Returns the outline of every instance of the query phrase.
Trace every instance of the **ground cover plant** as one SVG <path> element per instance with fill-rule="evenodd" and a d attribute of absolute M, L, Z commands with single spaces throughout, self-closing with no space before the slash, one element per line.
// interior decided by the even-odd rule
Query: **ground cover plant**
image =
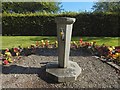
<path fill-rule="evenodd" d="M 2 57 L 1 60 L 3 60 L 3 64 L 8 64 L 20 59 L 22 55 L 23 56 L 27 56 L 33 54 L 35 54 L 37 49 L 40 48 L 57 48 L 58 46 L 57 37 L 51 36 L 53 37 L 45 36 L 3 36 L 2 39 L 3 43 L 1 44 L 3 45 L 1 57 Z M 81 49 L 81 48 L 88 51 L 89 52 L 93 55 L 99 56 L 100 58 L 105 60 L 106 61 L 111 61 L 117 64 L 118 65 L 120 65 L 120 46 L 118 45 L 119 39 L 118 41 L 118 37 L 73 37 L 71 43 L 71 49 L 77 50 L 75 49 Z M 15 57 L 15 58 L 12 57 L 16 56 Z"/>

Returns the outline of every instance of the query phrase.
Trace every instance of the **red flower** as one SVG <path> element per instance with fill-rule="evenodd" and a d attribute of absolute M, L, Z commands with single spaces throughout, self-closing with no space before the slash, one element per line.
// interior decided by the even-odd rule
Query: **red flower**
<path fill-rule="evenodd" d="M 83 41 L 81 37 L 79 41 L 81 43 L 83 43 Z"/>
<path fill-rule="evenodd" d="M 9 50 L 10 49 L 6 48 L 5 52 L 9 52 Z"/>
<path fill-rule="evenodd" d="M 4 60 L 3 63 L 4 64 L 6 65 L 9 64 L 8 60 Z"/>
<path fill-rule="evenodd" d="M 14 52 L 18 52 L 18 48 L 14 48 Z"/>

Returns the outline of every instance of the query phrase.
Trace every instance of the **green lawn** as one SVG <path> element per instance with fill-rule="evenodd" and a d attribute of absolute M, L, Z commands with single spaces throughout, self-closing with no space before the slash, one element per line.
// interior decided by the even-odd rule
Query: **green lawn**
<path fill-rule="evenodd" d="M 26 47 L 32 44 L 35 44 L 37 40 L 38 41 L 39 41 L 43 39 L 44 40 L 49 40 L 51 43 L 55 41 L 56 39 L 57 41 L 57 37 L 53 36 L 0 36 L 0 41 L 2 41 L 2 49 L 8 48 L 17 47 L 20 45 L 23 47 Z M 100 45 L 104 43 L 105 44 L 111 46 L 118 46 L 118 41 L 119 43 L 118 37 L 82 37 L 83 39 L 83 41 L 88 41 L 89 42 L 96 41 L 98 45 Z M 72 37 L 72 42 L 74 40 L 75 41 L 79 41 L 80 37 Z"/>

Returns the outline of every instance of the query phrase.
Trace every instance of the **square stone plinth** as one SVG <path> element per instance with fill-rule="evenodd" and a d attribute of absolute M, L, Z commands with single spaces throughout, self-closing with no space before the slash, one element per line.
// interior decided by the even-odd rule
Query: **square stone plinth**
<path fill-rule="evenodd" d="M 76 80 L 79 75 L 80 75 L 81 71 L 81 69 L 77 63 L 72 61 L 69 61 L 69 64 L 67 68 L 59 68 L 58 63 L 59 62 L 51 62 L 46 65 L 46 71 L 47 77 L 55 81 L 60 82 L 67 82 Z"/>

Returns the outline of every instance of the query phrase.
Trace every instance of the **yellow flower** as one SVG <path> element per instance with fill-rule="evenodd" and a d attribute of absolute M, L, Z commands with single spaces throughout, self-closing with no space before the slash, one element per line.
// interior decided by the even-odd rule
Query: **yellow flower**
<path fill-rule="evenodd" d="M 5 52 L 6 57 L 7 56 L 11 56 L 11 53 L 9 52 Z"/>
<path fill-rule="evenodd" d="M 11 63 L 13 62 L 11 58 L 6 59 Z"/>
<path fill-rule="evenodd" d="M 119 53 L 115 53 L 115 55 L 113 55 L 113 59 L 117 59 L 119 57 Z"/>
<path fill-rule="evenodd" d="M 17 51 L 16 56 L 19 56 L 19 52 L 18 53 Z"/>
<path fill-rule="evenodd" d="M 112 51 L 114 49 L 112 47 L 108 47 L 109 51 Z"/>
<path fill-rule="evenodd" d="M 112 45 L 112 49 L 115 49 L 114 45 L 113 47 Z"/>
<path fill-rule="evenodd" d="M 45 40 L 41 40 L 42 44 L 44 41 Z"/>
<path fill-rule="evenodd" d="M 91 45 L 95 44 L 93 43 L 95 42 L 90 42 Z"/>

